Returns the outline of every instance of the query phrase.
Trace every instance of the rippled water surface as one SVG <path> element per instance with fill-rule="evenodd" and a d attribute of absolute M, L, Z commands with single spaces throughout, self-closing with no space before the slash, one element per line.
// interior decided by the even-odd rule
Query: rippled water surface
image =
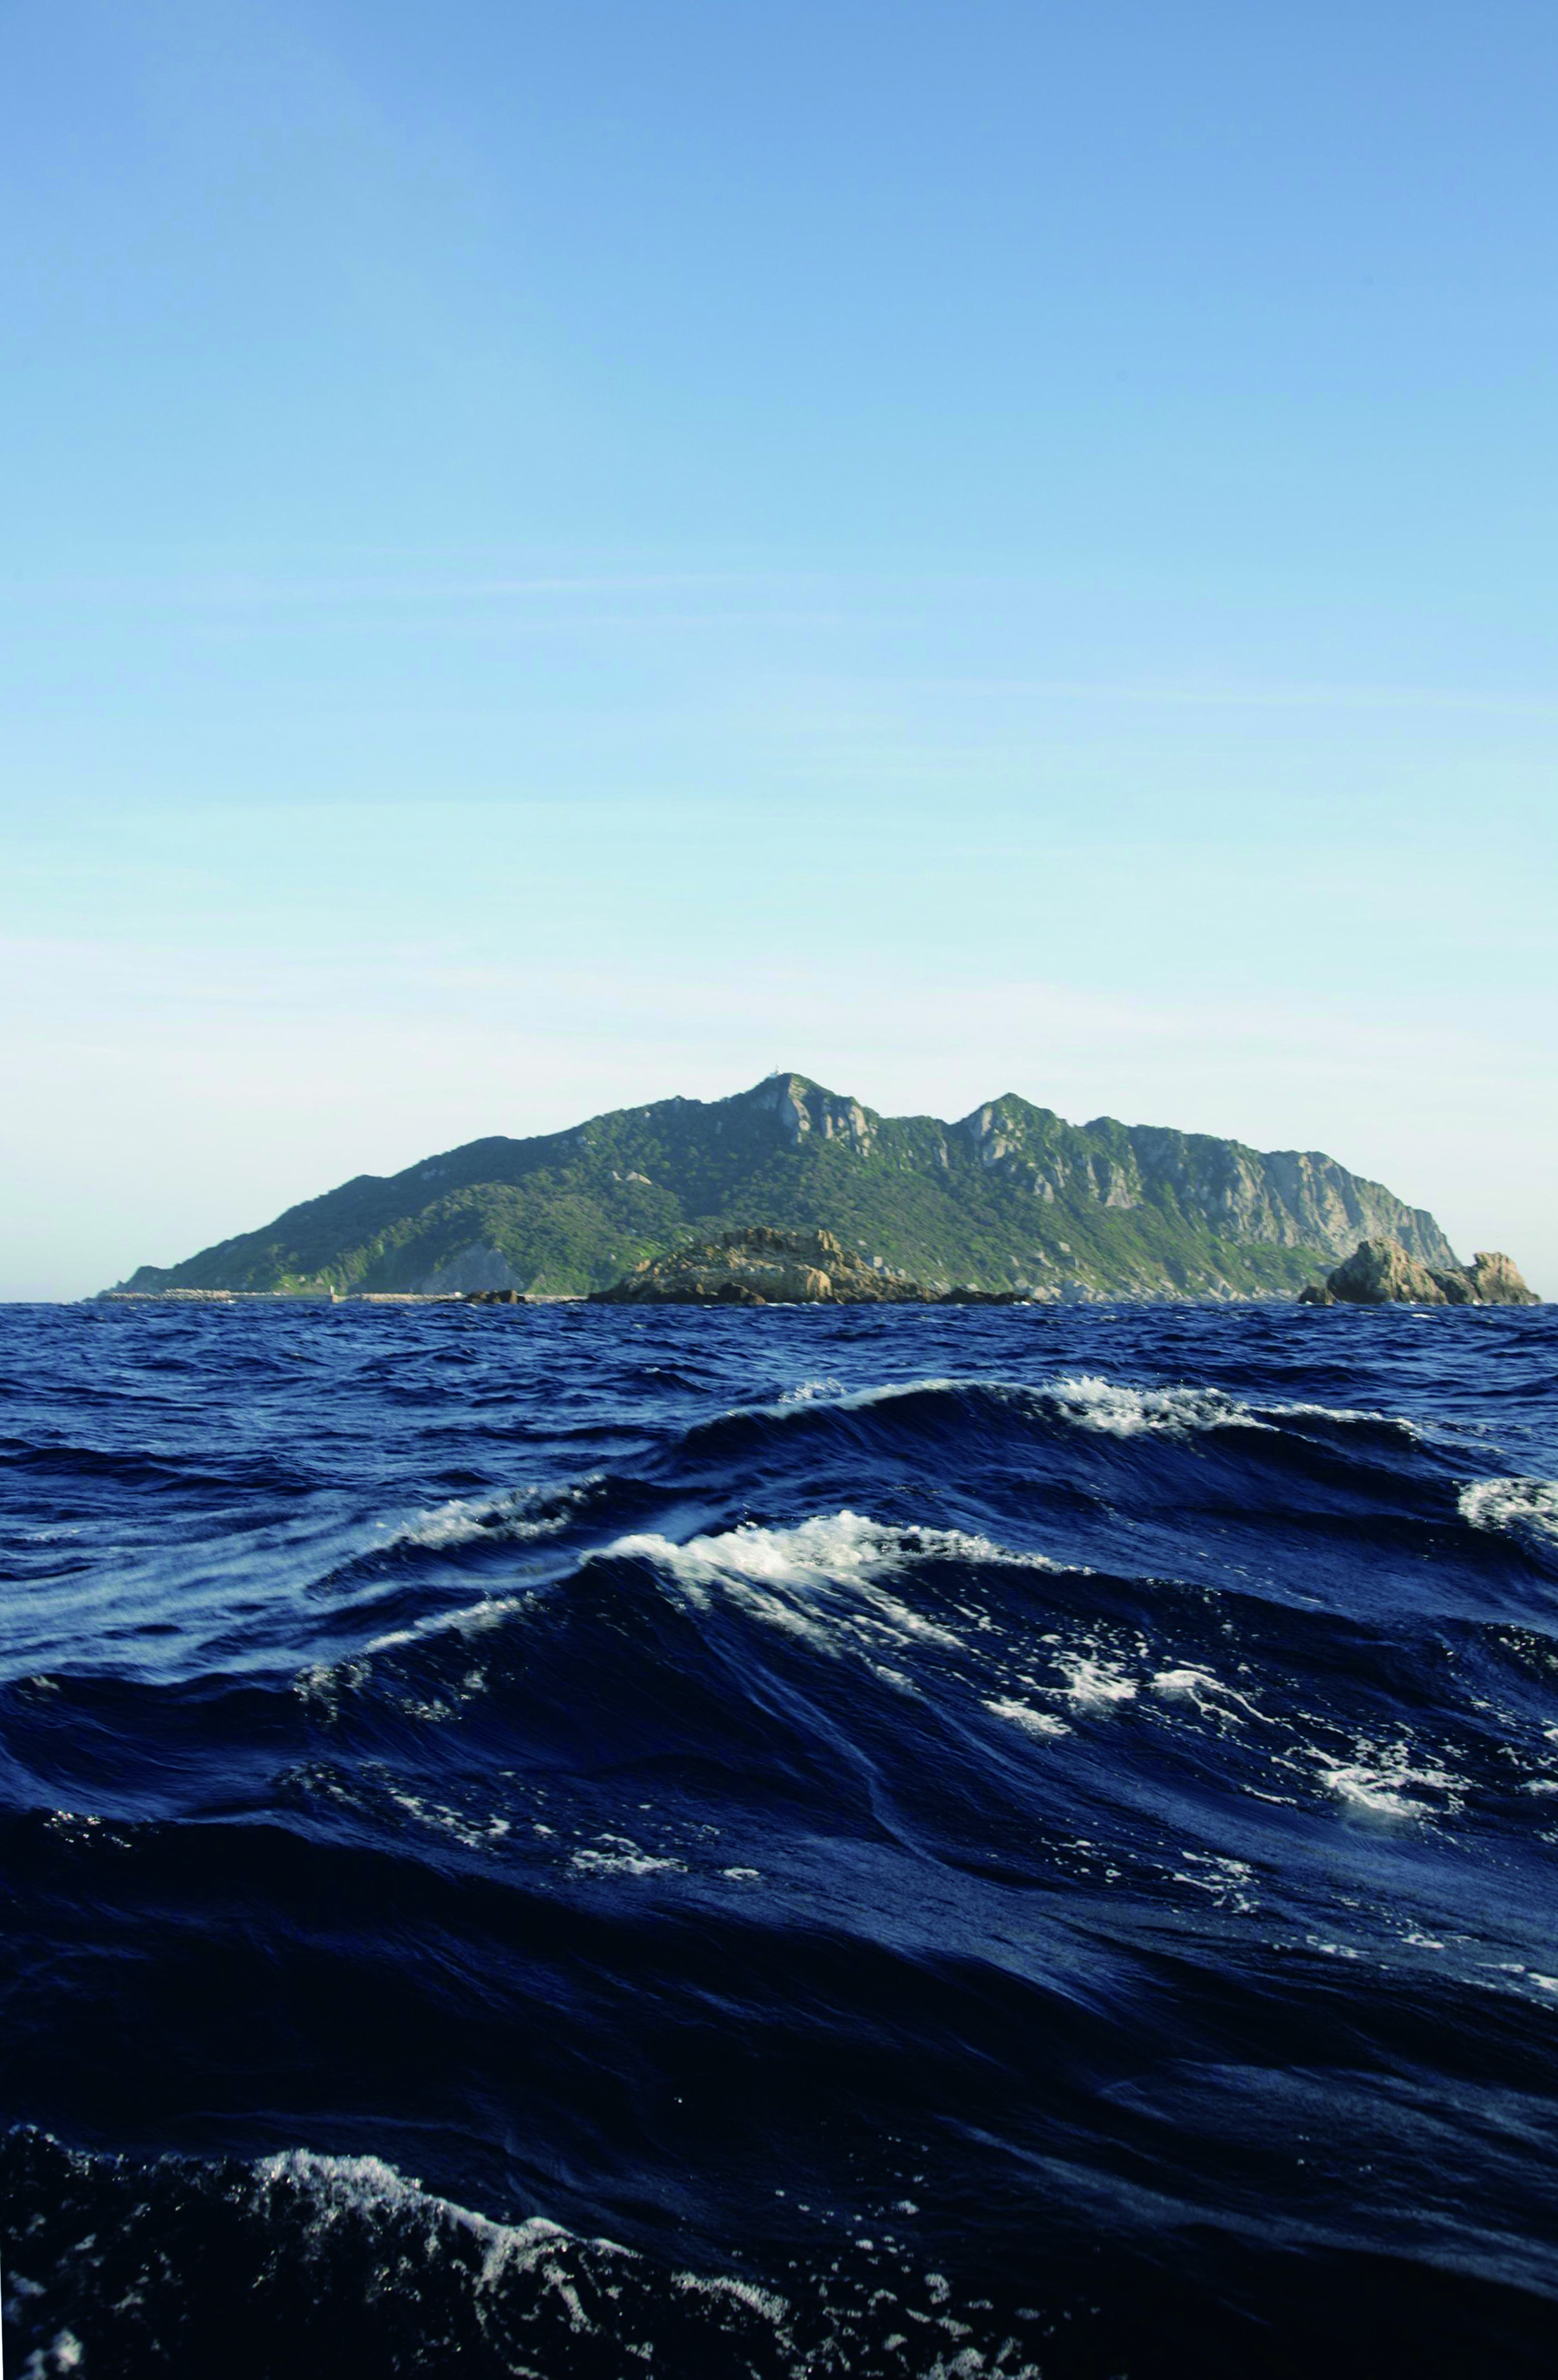
<path fill-rule="evenodd" d="M 1558 2345 L 1558 1313 L 1238 1309 L 769 1311 L 142 1306 L 0 1309 L 1 2118 L 6 2370 L 18 2374 L 1048 2374 L 1553 2370 Z"/>

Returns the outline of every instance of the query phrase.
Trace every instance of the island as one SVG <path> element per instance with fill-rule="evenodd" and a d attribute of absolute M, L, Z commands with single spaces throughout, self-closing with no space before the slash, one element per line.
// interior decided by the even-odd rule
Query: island
<path fill-rule="evenodd" d="M 552 1135 L 483 1137 L 384 1176 L 362 1174 L 263 1223 L 170 1264 L 141 1266 L 115 1293 L 412 1298 L 488 1295 L 505 1301 L 586 1296 L 639 1280 L 692 1278 L 728 1232 L 828 1233 L 836 1257 L 785 1251 L 782 1260 L 882 1303 L 904 1282 L 919 1297 L 980 1296 L 1047 1302 L 1292 1299 L 1365 1243 L 1388 1245 L 1435 1278 L 1463 1269 L 1435 1216 L 1319 1151 L 1258 1151 L 1235 1140 L 1101 1117 L 1079 1126 L 1010 1092 L 949 1123 L 929 1114 L 887 1117 L 796 1072 L 780 1072 L 731 1097 L 709 1101 L 675 1098 L 611 1111 Z"/>

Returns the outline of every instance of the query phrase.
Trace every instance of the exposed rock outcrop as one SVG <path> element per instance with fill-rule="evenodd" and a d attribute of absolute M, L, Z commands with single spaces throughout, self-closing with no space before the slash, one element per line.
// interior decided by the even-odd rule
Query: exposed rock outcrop
<path fill-rule="evenodd" d="M 1334 1301 L 1360 1305 L 1411 1303 L 1442 1305 L 1448 1302 L 1444 1292 L 1431 1272 L 1394 1241 L 1364 1240 L 1350 1257 L 1330 1273 L 1325 1285 Z"/>
<path fill-rule="evenodd" d="M 716 1240 L 677 1248 L 657 1258 L 645 1259 L 620 1281 L 592 1294 L 603 1302 L 755 1305 L 827 1302 L 852 1295 L 880 1302 L 888 1286 L 826 1231 L 786 1232 L 766 1226 L 727 1231 Z"/>
<path fill-rule="evenodd" d="M 474 1295 L 491 1292 L 522 1292 L 527 1284 L 497 1249 L 478 1245 L 459 1248 L 411 1285 L 428 1295 L 453 1294 Z"/>
<path fill-rule="evenodd" d="M 1476 1302 L 1483 1304 L 1538 1305 L 1543 1301 L 1524 1281 L 1517 1268 L 1506 1254 L 1497 1251 L 1476 1252 L 1466 1275 L 1472 1284 Z"/>
<path fill-rule="evenodd" d="M 1469 1267 L 1428 1268 L 1392 1240 L 1364 1240 L 1347 1260 L 1333 1269 L 1323 1284 L 1311 1285 L 1299 1293 L 1299 1302 L 1313 1305 L 1350 1304 L 1370 1305 L 1403 1303 L 1439 1305 L 1504 1304 L 1534 1305 L 1541 1302 L 1524 1281 L 1513 1261 L 1502 1252 L 1478 1252 Z"/>
<path fill-rule="evenodd" d="M 790 1231 L 758 1225 L 726 1232 L 715 1240 L 680 1248 L 657 1258 L 644 1260 L 618 1283 L 591 1294 L 599 1302 L 755 1305 L 797 1303 L 897 1303 L 1015 1304 L 1022 1301 L 1016 1292 L 987 1293 L 969 1287 L 937 1291 L 873 1266 L 846 1249 L 834 1234 L 824 1230 Z"/>

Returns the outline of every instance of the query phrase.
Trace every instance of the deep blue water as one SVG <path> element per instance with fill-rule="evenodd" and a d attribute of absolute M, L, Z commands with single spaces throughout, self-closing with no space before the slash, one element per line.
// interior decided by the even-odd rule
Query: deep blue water
<path fill-rule="evenodd" d="M 8 2374 L 1058 2374 L 1552 2371 L 1558 2340 L 1558 1311 L 477 1309 L 0 1308 L 0 2177 Z"/>

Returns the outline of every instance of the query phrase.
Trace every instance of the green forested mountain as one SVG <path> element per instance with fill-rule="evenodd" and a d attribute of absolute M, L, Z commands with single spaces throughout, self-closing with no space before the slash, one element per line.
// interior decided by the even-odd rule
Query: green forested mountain
<path fill-rule="evenodd" d="M 432 1290 L 506 1287 L 567 1293 L 608 1285 L 645 1255 L 736 1225 L 823 1226 L 870 1259 L 929 1283 L 1150 1297 L 1289 1293 L 1368 1237 L 1392 1239 L 1424 1264 L 1455 1261 L 1433 1218 L 1317 1153 L 1259 1153 L 1234 1141 L 1101 1119 L 1078 1128 L 1010 1094 L 949 1125 L 929 1116 L 887 1118 L 789 1073 L 721 1101 L 672 1100 L 609 1112 L 558 1135 L 479 1140 L 387 1177 L 363 1175 L 171 1268 L 140 1267 L 127 1288 Z"/>

